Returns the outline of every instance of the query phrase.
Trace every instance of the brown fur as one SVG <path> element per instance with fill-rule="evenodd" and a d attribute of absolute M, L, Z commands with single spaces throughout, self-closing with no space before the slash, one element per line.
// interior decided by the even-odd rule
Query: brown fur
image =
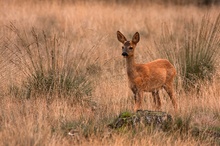
<path fill-rule="evenodd" d="M 177 110 L 177 106 L 173 88 L 173 82 L 174 78 L 176 75 L 176 71 L 174 67 L 168 60 L 164 59 L 160 59 L 144 64 L 136 64 L 134 58 L 134 51 L 138 42 L 139 42 L 140 38 L 139 33 L 137 32 L 133 35 L 132 41 L 128 41 L 120 31 L 117 31 L 117 37 L 119 41 L 123 44 L 122 51 L 122 55 L 125 56 L 127 65 L 127 71 L 129 82 L 130 87 L 132 91 L 134 94 L 135 103 L 134 110 L 136 111 L 141 109 L 141 104 L 144 92 L 152 92 L 152 93 L 157 110 L 161 108 L 161 103 L 159 95 L 159 90 L 163 88 L 164 88 L 170 97 L 171 100 L 174 107 L 175 111 Z"/>

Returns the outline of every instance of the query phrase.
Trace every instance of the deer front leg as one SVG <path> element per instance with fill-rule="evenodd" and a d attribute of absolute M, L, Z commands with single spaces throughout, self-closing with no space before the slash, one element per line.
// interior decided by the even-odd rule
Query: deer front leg
<path fill-rule="evenodd" d="M 134 109 L 135 112 L 142 109 L 142 104 L 143 92 L 136 92 L 134 95 L 135 102 Z"/>

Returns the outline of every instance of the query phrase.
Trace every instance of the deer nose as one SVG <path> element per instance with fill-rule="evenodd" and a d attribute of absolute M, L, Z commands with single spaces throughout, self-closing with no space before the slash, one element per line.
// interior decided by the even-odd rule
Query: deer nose
<path fill-rule="evenodd" d="M 122 56 L 128 56 L 128 55 L 125 51 L 124 53 L 123 51 Z"/>

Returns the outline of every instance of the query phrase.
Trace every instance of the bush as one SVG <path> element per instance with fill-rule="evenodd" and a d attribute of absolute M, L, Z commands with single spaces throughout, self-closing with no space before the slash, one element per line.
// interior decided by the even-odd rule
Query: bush
<path fill-rule="evenodd" d="M 217 64 L 217 59 L 220 47 L 220 39 L 219 35 L 220 29 L 220 14 L 215 18 L 213 22 L 210 17 L 206 15 L 202 19 L 200 23 L 197 23 L 192 20 L 191 22 L 184 22 L 184 31 L 175 32 L 175 35 L 174 32 L 170 31 L 167 25 L 163 25 L 163 32 L 159 43 L 156 43 L 157 49 L 160 53 L 160 56 L 168 58 L 176 67 L 182 83 L 181 83 L 185 89 L 189 89 L 193 87 L 195 88 L 199 86 L 199 82 L 206 80 L 211 80 L 216 70 Z M 177 82 L 180 83 L 180 81 Z"/>
<path fill-rule="evenodd" d="M 92 90 L 91 81 L 88 76 L 86 70 L 89 59 L 86 55 L 84 50 L 79 51 L 72 49 L 70 42 L 67 42 L 65 37 L 57 37 L 56 35 L 48 36 L 45 32 L 39 33 L 33 28 L 31 32 L 21 31 L 12 24 L 8 27 L 16 34 L 15 40 L 11 40 L 8 47 L 11 51 L 14 57 L 11 61 L 18 69 L 22 71 L 25 78 L 22 82 L 21 88 L 22 92 L 26 93 L 26 98 L 35 97 L 40 94 L 52 95 L 65 96 L 74 96 L 77 100 L 84 96 L 89 96 Z"/>

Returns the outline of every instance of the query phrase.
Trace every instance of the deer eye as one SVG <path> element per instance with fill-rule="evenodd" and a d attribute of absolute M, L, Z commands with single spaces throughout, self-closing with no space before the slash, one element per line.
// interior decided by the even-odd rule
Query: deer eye
<path fill-rule="evenodd" d="M 134 49 L 132 48 L 134 47 L 129 47 L 130 50 Z"/>
<path fill-rule="evenodd" d="M 124 46 L 122 46 L 122 49 L 124 49 Z"/>

